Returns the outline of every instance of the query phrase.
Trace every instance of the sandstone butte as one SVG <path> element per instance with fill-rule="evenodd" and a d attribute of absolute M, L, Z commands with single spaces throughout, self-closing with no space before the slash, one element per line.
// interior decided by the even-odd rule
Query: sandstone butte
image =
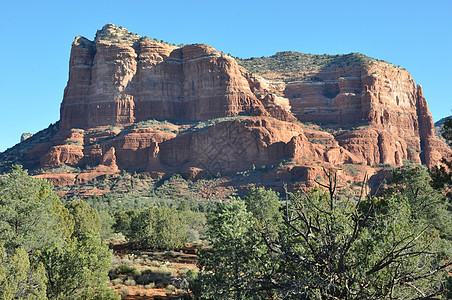
<path fill-rule="evenodd" d="M 49 179 L 57 185 L 85 184 L 96 177 L 121 171 L 142 172 L 158 177 L 179 173 L 192 179 L 220 173 L 226 175 L 261 166 L 280 165 L 263 175 L 264 179 L 287 180 L 295 176 L 310 186 L 322 172 L 322 167 L 342 170 L 342 179 L 363 180 L 364 171 L 377 178 L 383 164 L 401 166 L 409 162 L 434 167 L 443 157 L 451 155 L 451 150 L 435 137 L 433 121 L 421 88 L 403 68 L 356 53 L 344 55 L 313 55 L 294 52 L 281 52 L 270 57 L 235 59 L 203 44 L 176 46 L 134 34 L 121 27 L 108 24 L 97 32 L 94 42 L 77 35 L 72 45 L 68 80 L 60 110 L 60 121 L 3 153 L 1 159 L 23 164 L 31 170 L 40 170 L 36 176 Z M 82 169 L 77 173 L 57 171 L 62 164 Z M 350 170 L 351 165 L 359 174 Z"/>

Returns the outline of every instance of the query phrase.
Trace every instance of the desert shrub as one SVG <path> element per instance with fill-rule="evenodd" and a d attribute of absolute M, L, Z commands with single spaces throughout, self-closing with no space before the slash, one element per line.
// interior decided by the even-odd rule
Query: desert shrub
<path fill-rule="evenodd" d="M 180 256 L 180 253 L 179 252 L 171 251 L 167 251 L 167 253 L 166 251 L 164 255 L 165 257 L 166 258 L 176 258 Z"/>
<path fill-rule="evenodd" d="M 151 261 L 150 265 L 154 267 L 159 267 L 161 264 L 161 262 L 157 261 Z"/>
<path fill-rule="evenodd" d="M 152 265 L 150 264 L 154 261 L 151 259 L 147 258 L 146 260 L 145 258 L 145 263 L 148 265 Z"/>
<path fill-rule="evenodd" d="M 152 274 L 144 272 L 142 273 L 145 273 L 137 276 L 135 276 L 135 280 L 137 284 L 145 286 L 146 285 L 152 282 L 154 278 Z"/>
<path fill-rule="evenodd" d="M 143 271 L 142 274 L 142 275 L 149 274 L 155 274 L 168 275 L 175 274 L 177 273 L 177 269 L 164 266 L 160 267 L 150 267 L 150 268 Z"/>
<path fill-rule="evenodd" d="M 184 266 L 180 268 L 178 272 L 181 275 L 185 275 L 191 270 L 197 270 L 193 268 L 188 266 Z"/>
<path fill-rule="evenodd" d="M 155 283 L 153 282 L 151 282 L 143 287 L 146 289 L 154 289 L 155 287 Z"/>
<path fill-rule="evenodd" d="M 353 176 L 357 176 L 361 173 L 360 172 L 354 164 L 342 164 L 341 166 L 344 170 L 346 174 Z"/>
<path fill-rule="evenodd" d="M 133 261 L 129 259 L 125 258 L 121 260 L 122 264 L 129 266 L 132 266 L 133 265 Z"/>
<path fill-rule="evenodd" d="M 87 300 L 87 299 L 94 300 L 117 300 L 121 299 L 121 297 L 115 289 L 108 287 L 100 287 L 92 291 L 84 294 L 80 299 Z"/>
<path fill-rule="evenodd" d="M 116 273 L 119 274 L 137 274 L 137 272 L 136 268 L 125 264 L 120 264 L 116 269 Z"/>
<path fill-rule="evenodd" d="M 212 119 L 205 121 L 201 121 L 190 127 L 181 131 L 181 133 L 184 132 L 193 131 L 204 130 L 208 128 L 209 127 L 222 122 L 237 120 L 238 119 L 246 117 L 244 116 L 233 116 L 229 117 L 223 117 Z"/>
<path fill-rule="evenodd" d="M 175 269 L 168 270 L 166 269 L 161 270 L 160 268 L 149 268 L 151 269 L 144 270 L 141 275 L 135 276 L 135 281 L 140 285 L 148 285 L 152 283 L 157 284 L 161 284 L 159 285 L 166 286 L 170 282 L 172 274 L 176 274 L 177 270 Z"/>
<path fill-rule="evenodd" d="M 198 277 L 198 275 L 199 271 L 195 269 L 191 269 L 186 272 L 186 277 L 192 280 L 196 280 Z"/>
<path fill-rule="evenodd" d="M 131 277 L 128 277 L 124 282 L 125 285 L 130 286 L 136 286 L 137 284 L 135 280 Z"/>
<path fill-rule="evenodd" d="M 170 285 L 167 286 L 165 290 L 165 294 L 168 296 L 170 296 L 172 294 L 176 293 L 176 288 L 175 286 L 170 284 Z"/>
<path fill-rule="evenodd" d="M 268 57 L 255 57 L 247 59 L 236 59 L 239 65 L 252 72 L 258 74 L 265 74 L 269 72 L 286 73 L 284 74 L 296 73 L 300 74 L 300 70 L 318 70 L 322 68 L 326 68 L 332 66 L 338 67 L 342 66 L 374 64 L 379 60 L 371 58 L 359 53 L 353 53 L 341 55 L 323 55 L 305 54 L 292 51 L 285 51 L 283 52 L 279 52 L 272 56 Z M 321 81 L 322 79 L 317 76 L 304 76 L 300 77 L 280 78 L 286 81 Z"/>
<path fill-rule="evenodd" d="M 168 132 L 172 132 L 171 129 L 168 128 L 168 126 L 172 126 L 176 125 L 166 120 L 162 121 L 157 120 L 153 119 L 149 119 L 149 120 L 139 122 L 134 124 L 133 127 L 136 128 L 158 128 L 163 131 Z"/>
<path fill-rule="evenodd" d="M 177 273 L 177 269 L 168 267 L 163 266 L 165 267 L 163 267 L 159 268 L 156 273 L 158 274 L 169 275 L 175 274 Z"/>
<path fill-rule="evenodd" d="M 110 281 L 113 285 L 118 285 L 123 283 L 123 278 L 119 277 L 117 278 L 116 278 Z"/>
<path fill-rule="evenodd" d="M 137 264 L 141 265 L 144 264 L 145 261 L 141 258 L 138 258 L 134 260 L 134 263 Z"/>
<path fill-rule="evenodd" d="M 120 289 L 120 293 L 124 296 L 128 296 L 130 293 L 130 288 L 125 286 L 122 286 Z"/>
<path fill-rule="evenodd" d="M 116 242 L 123 243 L 127 241 L 125 235 L 121 233 L 112 233 L 107 240 L 108 241 L 112 242 Z"/>

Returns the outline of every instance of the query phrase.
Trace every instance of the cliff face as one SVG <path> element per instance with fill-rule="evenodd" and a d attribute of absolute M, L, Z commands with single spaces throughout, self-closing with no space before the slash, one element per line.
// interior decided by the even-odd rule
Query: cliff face
<path fill-rule="evenodd" d="M 270 57 L 236 60 L 206 45 L 198 44 L 178 47 L 133 34 L 120 27 L 108 24 L 98 32 L 94 41 L 77 36 L 72 46 L 69 77 L 62 104 L 58 134 L 49 143 L 41 143 L 26 151 L 27 161 L 39 162 L 41 168 L 54 169 L 63 164 L 84 169 L 78 174 L 56 176 L 55 172 L 41 175 L 59 184 L 83 183 L 103 174 L 113 174 L 121 170 L 147 172 L 156 177 L 176 172 L 185 174 L 191 178 L 242 171 L 253 166 L 277 165 L 289 160 L 304 170 L 285 167 L 288 172 L 303 173 L 304 180 L 309 181 L 319 175 L 319 166 L 342 168 L 352 164 L 375 174 L 375 166 L 380 164 L 403 165 L 407 160 L 432 166 L 451 152 L 446 145 L 435 138 L 432 119 L 421 89 L 406 70 L 359 54 L 329 56 L 283 52 Z M 286 176 L 276 171 L 274 176 Z"/>
<path fill-rule="evenodd" d="M 435 137 L 433 120 L 422 92 L 422 87 L 416 85 L 410 73 L 402 68 L 358 54 L 352 54 L 340 56 L 315 56 L 289 52 L 283 52 L 272 57 L 239 61 L 243 66 L 255 71 L 259 76 L 247 74 L 250 85 L 255 93 L 276 93 L 287 99 L 290 104 L 292 113 L 302 122 L 320 123 L 332 128 L 362 128 L 336 137 L 341 146 L 363 157 L 367 164 L 372 165 L 381 163 L 386 164 L 401 165 L 405 159 L 418 163 L 423 163 L 430 167 L 436 165 L 442 157 L 449 152 L 444 143 L 439 142 Z M 292 66 L 287 66 L 288 60 Z"/>
<path fill-rule="evenodd" d="M 65 130 L 76 127 L 85 129 L 105 125 L 124 126 L 151 118 L 177 120 L 206 120 L 219 117 L 236 115 L 245 112 L 250 112 L 254 106 L 259 105 L 255 95 L 251 93 L 247 80 L 241 75 L 239 67 L 234 59 L 221 53 L 206 45 L 200 44 L 177 47 L 131 34 L 123 35 L 116 33 L 122 29 L 110 24 L 97 33 L 95 41 L 90 41 L 82 37 L 77 37 L 72 45 L 69 80 L 61 107 L 61 129 Z"/>

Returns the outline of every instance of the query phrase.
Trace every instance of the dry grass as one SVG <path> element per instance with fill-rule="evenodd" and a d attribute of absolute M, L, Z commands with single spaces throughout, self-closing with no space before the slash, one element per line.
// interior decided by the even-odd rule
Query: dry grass
<path fill-rule="evenodd" d="M 185 277 L 191 272 L 197 272 L 196 263 L 196 255 L 173 251 L 138 252 L 121 248 L 120 251 L 115 250 L 114 260 L 115 264 L 113 268 L 110 277 L 112 275 L 111 284 L 121 295 L 123 299 L 134 300 L 161 299 L 176 299 L 183 296 L 186 291 L 178 288 L 178 278 Z M 135 274 L 116 274 L 115 271 L 118 266 L 126 263 L 135 269 Z M 189 251 L 193 253 L 194 249 Z"/>

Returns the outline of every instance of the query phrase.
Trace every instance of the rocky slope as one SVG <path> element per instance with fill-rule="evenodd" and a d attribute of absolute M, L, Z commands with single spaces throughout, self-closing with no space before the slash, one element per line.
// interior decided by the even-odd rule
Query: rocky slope
<path fill-rule="evenodd" d="M 59 185 L 83 183 L 106 174 L 115 174 L 121 170 L 145 172 L 157 178 L 178 172 L 191 179 L 206 176 L 234 174 L 254 167 L 279 165 L 282 161 L 290 161 L 291 167 L 272 168 L 262 179 L 297 178 L 311 185 L 315 178 L 322 175 L 322 167 L 342 169 L 344 177 L 360 181 L 364 172 L 376 174 L 380 166 L 386 164 L 400 166 L 409 161 L 434 166 L 444 156 L 451 155 L 451 150 L 435 137 L 432 118 L 421 89 L 405 69 L 358 54 L 329 56 L 282 52 L 270 57 L 237 60 L 203 44 L 175 46 L 133 34 L 123 28 L 108 24 L 98 31 L 94 42 L 82 37 L 76 37 L 71 50 L 69 78 L 64 94 L 58 131 L 45 142 L 33 137 L 23 142 L 34 147 L 21 148 L 21 158 L 16 160 L 35 170 L 42 169 L 39 176 L 52 180 Z M 2 154 L 2 158 L 14 156 L 10 150 Z"/>

